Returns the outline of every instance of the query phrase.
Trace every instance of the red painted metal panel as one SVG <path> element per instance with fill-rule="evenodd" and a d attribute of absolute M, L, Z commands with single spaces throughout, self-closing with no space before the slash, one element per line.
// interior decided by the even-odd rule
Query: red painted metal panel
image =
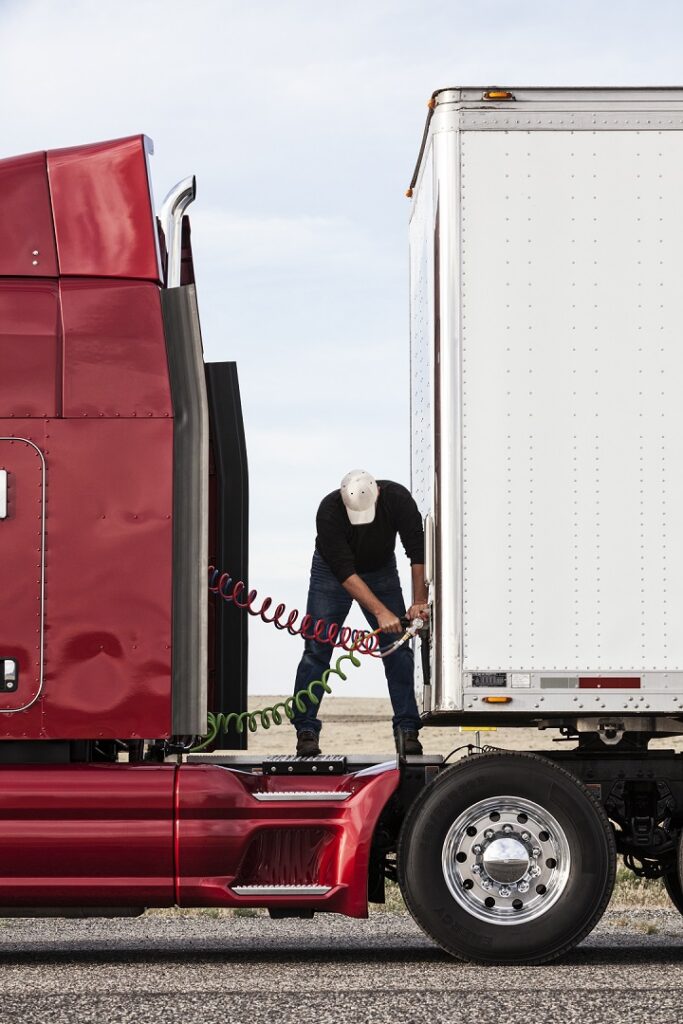
<path fill-rule="evenodd" d="M 65 280 L 61 284 L 64 343 L 64 417 L 133 417 L 172 416 L 172 410 L 163 324 L 158 287 L 149 283 L 126 281 Z"/>
<path fill-rule="evenodd" d="M 27 437 L 44 450 L 47 464 L 47 542 L 45 679 L 43 697 L 28 712 L 0 715 L 0 737 L 91 738 L 160 737 L 171 731 L 172 424 L 170 419 L 0 421 L 0 434 L 13 433 Z M 0 621 L 8 614 L 15 596 L 8 586 L 0 592 Z"/>
<path fill-rule="evenodd" d="M 0 417 L 51 417 L 59 414 L 61 397 L 60 366 L 60 313 L 57 281 L 12 279 L 0 282 Z"/>
<path fill-rule="evenodd" d="M 43 562 L 44 526 L 44 460 L 41 451 L 28 441 L 0 437 L 0 467 L 8 473 L 8 497 L 7 518 L 0 520 L 0 563 L 3 575 L 0 622 L 0 658 L 14 659 L 18 663 L 19 676 L 16 691 L 0 692 L 0 711 L 5 712 L 25 707 L 35 701 L 41 689 L 43 652 Z"/>
<path fill-rule="evenodd" d="M 137 766 L 112 764 L 104 765 L 0 766 L 0 833 L 2 837 L 2 869 L 0 873 L 0 906 L 111 906 L 160 906 L 173 904 L 173 786 L 175 765 Z"/>
<path fill-rule="evenodd" d="M 609 676 L 605 677 L 579 677 L 579 689 L 639 689 L 641 686 L 641 681 L 639 677 L 620 677 Z"/>
<path fill-rule="evenodd" d="M 45 152 L 39 152 L 0 161 L 0 276 L 55 277 L 58 273 L 52 214 L 48 184 Z"/>
<path fill-rule="evenodd" d="M 66 420 L 49 422 L 46 434 L 48 473 L 48 671 L 44 705 L 46 733 L 52 736 L 156 737 L 170 734 L 171 711 L 172 439 L 172 419 L 145 420 Z"/>
<path fill-rule="evenodd" d="M 47 164 L 52 200 L 60 274 L 70 276 L 135 278 L 160 281 L 160 272 L 156 224 L 150 193 L 147 159 L 152 144 L 143 135 L 128 138 L 47 152 Z"/>
<path fill-rule="evenodd" d="M 367 916 L 367 875 L 372 837 L 381 812 L 399 784 L 399 770 L 380 768 L 372 774 L 337 776 L 334 780 L 314 778 L 277 779 L 235 772 L 213 765 L 184 765 L 179 769 L 177 823 L 177 901 L 186 906 L 247 906 L 307 907 L 359 917 Z M 302 871 L 317 873 L 316 881 L 331 887 L 326 896 L 238 896 L 229 888 L 234 884 L 274 884 L 279 867 L 282 884 L 289 883 Z M 352 797 L 341 803 L 258 803 L 250 794 L 256 789 L 335 789 L 351 791 Z M 269 852 L 261 861 L 262 874 L 259 874 L 255 849 Z"/>

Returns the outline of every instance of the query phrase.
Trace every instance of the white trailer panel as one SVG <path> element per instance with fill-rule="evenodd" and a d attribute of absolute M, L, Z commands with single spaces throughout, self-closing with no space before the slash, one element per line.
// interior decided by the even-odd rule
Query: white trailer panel
<path fill-rule="evenodd" d="M 434 598 L 436 624 L 432 666 L 433 693 L 426 693 L 426 711 L 477 711 L 484 696 L 510 692 L 509 712 L 676 711 L 683 684 L 683 574 L 683 536 L 676 519 L 683 503 L 683 301 L 680 277 L 683 260 L 683 95 L 678 90 L 526 92 L 521 99 L 490 105 L 466 90 L 439 94 L 418 179 L 411 231 L 413 365 L 432 369 L 413 373 L 413 482 L 419 504 L 436 522 Z M 581 689 L 589 676 L 612 677 L 617 688 Z M 434 459 L 429 488 L 422 473 Z M 491 674 L 500 686 L 486 687 Z"/>

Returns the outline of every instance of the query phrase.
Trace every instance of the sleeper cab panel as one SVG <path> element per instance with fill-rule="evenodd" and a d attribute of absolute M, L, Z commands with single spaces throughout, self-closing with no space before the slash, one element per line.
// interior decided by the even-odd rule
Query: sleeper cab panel
<path fill-rule="evenodd" d="M 173 422 L 170 418 L 141 420 L 63 420 L 50 423 L 46 440 L 48 467 L 48 664 L 44 708 L 46 733 L 52 736 L 146 737 L 169 735 L 171 723 L 171 614 Z"/>
<path fill-rule="evenodd" d="M 57 277 L 58 270 L 45 153 L 39 152 L 0 161 L 0 276 Z"/>
<path fill-rule="evenodd" d="M 143 282 L 63 279 L 61 289 L 64 342 L 64 417 L 170 417 L 172 410 L 159 290 L 156 285 Z"/>
<path fill-rule="evenodd" d="M 169 735 L 171 722 L 171 607 L 173 422 L 171 418 L 139 420 L 0 420 L 0 435 L 16 434 L 31 440 L 43 450 L 46 463 L 46 508 L 45 670 L 43 696 L 27 712 L 0 714 L 0 738 L 120 738 Z M 10 579 L 0 594 L 0 621 L 8 617 L 30 569 L 35 575 L 35 562 L 28 562 L 14 586 Z M 33 506 L 17 497 L 17 516 L 34 518 Z M 16 699 L 25 695 L 21 678 Z"/>
<path fill-rule="evenodd" d="M 174 903 L 173 850 L 173 792 L 174 766 L 78 765 L 0 767 L 0 832 L 2 836 L 2 870 L 0 874 L 0 907 L 62 906 L 135 907 L 168 905 Z"/>
<path fill-rule="evenodd" d="M 0 281 L 0 417 L 50 417 L 58 414 L 60 382 L 59 377 L 60 354 L 59 347 L 60 316 L 58 286 L 56 281 L 42 280 L 10 279 Z"/>
<path fill-rule="evenodd" d="M 147 157 L 152 144 L 144 135 L 90 145 L 48 151 L 47 160 L 60 272 L 61 276 L 115 277 L 160 281 L 160 266 L 157 231 L 151 196 Z"/>
<path fill-rule="evenodd" d="M 0 436 L 0 469 L 6 482 L 6 502 L 0 510 L 0 564 L 2 568 L 3 584 L 0 600 L 0 706 L 1 718 L 6 719 L 8 712 L 30 705 L 38 697 L 41 687 L 43 660 L 43 592 L 45 464 L 41 449 L 27 440 Z"/>

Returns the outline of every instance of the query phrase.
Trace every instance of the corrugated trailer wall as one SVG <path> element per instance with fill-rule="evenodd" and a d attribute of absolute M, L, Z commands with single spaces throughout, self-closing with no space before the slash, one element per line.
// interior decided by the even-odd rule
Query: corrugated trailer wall
<path fill-rule="evenodd" d="M 437 521 L 435 611 L 448 645 L 434 650 L 435 709 L 477 712 L 487 694 L 509 695 L 504 712 L 677 711 L 683 692 L 683 538 L 678 522 L 683 495 L 683 298 L 679 276 L 683 258 L 683 142 L 680 92 L 551 95 L 529 90 L 510 107 L 478 105 L 464 94 L 446 93 L 432 120 L 433 179 L 418 188 L 412 266 L 417 268 L 417 246 L 434 242 L 437 266 L 431 351 L 435 368 L 433 450 L 436 456 L 434 495 L 422 505 Z M 425 353 L 413 278 L 413 351 Z M 413 451 L 414 482 L 426 455 Z M 433 190 L 431 217 L 420 206 Z"/>

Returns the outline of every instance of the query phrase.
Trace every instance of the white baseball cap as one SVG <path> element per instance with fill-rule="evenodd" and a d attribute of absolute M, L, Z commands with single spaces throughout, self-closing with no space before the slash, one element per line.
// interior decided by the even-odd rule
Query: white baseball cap
<path fill-rule="evenodd" d="M 361 525 L 370 523 L 375 519 L 376 504 L 379 493 L 379 487 L 374 477 L 366 471 L 360 470 L 352 470 L 344 476 L 341 482 L 340 491 L 350 522 L 354 525 Z"/>

